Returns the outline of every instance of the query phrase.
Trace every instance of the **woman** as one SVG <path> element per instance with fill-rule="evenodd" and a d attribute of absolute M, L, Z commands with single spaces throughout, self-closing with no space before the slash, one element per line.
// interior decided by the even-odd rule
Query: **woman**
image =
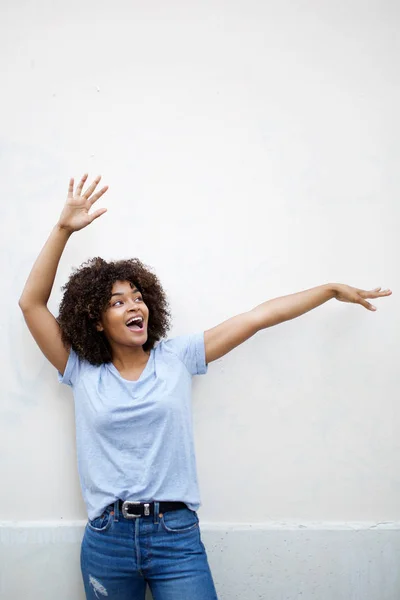
<path fill-rule="evenodd" d="M 29 329 L 44 354 L 59 372 L 60 381 L 72 387 L 75 401 L 78 463 L 82 492 L 89 513 L 81 550 L 81 568 L 87 598 L 107 598 L 122 600 L 143 600 L 147 582 L 155 600 L 214 600 L 216 594 L 198 524 L 197 510 L 200 506 L 192 432 L 190 401 L 192 375 L 205 373 L 209 363 L 221 357 L 262 329 L 299 316 L 331 299 L 360 304 L 371 311 L 376 309 L 366 299 L 391 295 L 390 290 L 365 291 L 341 284 L 330 284 L 266 302 L 205 332 L 163 341 L 169 327 L 168 303 L 158 278 L 137 259 L 109 263 L 97 257 L 74 271 L 65 287 L 58 320 L 49 312 L 47 305 L 62 252 L 71 234 L 85 227 L 106 212 L 105 207 L 89 215 L 90 208 L 108 190 L 107 186 L 95 193 L 100 176 L 83 192 L 87 173 L 74 191 L 74 179 L 70 180 L 67 200 L 58 222 L 33 267 L 19 302 Z"/>

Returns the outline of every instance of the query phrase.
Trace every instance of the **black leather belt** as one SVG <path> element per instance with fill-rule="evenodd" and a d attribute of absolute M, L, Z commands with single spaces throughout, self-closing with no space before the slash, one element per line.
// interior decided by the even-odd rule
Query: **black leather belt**
<path fill-rule="evenodd" d="M 119 500 L 119 509 L 125 518 L 131 519 L 134 518 L 154 515 L 154 502 L 146 503 Z M 164 513 L 170 511 L 186 508 L 188 508 L 186 504 L 182 502 L 159 502 L 159 513 Z"/>

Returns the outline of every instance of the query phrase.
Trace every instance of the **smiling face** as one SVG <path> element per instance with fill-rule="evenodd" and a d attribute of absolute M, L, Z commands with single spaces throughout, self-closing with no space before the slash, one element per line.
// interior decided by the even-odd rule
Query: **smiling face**
<path fill-rule="evenodd" d="M 134 285 L 127 281 L 116 281 L 113 285 L 110 299 L 107 306 L 102 315 L 101 322 L 97 324 L 97 331 L 103 331 L 112 347 L 115 344 L 129 346 L 143 346 L 147 340 L 147 331 L 149 315 L 149 311 L 143 300 L 142 294 Z"/>

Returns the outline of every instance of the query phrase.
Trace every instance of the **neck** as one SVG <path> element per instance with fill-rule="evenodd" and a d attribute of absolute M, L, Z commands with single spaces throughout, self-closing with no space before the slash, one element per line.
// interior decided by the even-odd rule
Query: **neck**
<path fill-rule="evenodd" d="M 147 363 L 151 351 L 145 351 L 142 346 L 138 347 L 127 347 L 123 346 L 113 347 L 112 345 L 112 362 L 119 371 L 128 371 L 142 366 Z"/>

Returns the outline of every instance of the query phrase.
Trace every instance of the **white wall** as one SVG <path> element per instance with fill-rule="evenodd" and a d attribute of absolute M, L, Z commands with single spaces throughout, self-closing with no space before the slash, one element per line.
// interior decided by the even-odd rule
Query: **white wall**
<path fill-rule="evenodd" d="M 71 239 L 61 263 L 50 306 L 56 314 L 62 287 L 72 268 L 95 254 L 109 259 L 138 256 L 157 270 L 169 294 L 174 316 L 173 334 L 202 330 L 267 299 L 332 280 L 363 287 L 392 287 L 393 297 L 379 301 L 377 314 L 334 301 L 298 320 L 264 332 L 210 367 L 208 375 L 194 382 L 194 413 L 199 474 L 203 501 L 200 518 L 209 523 L 317 522 L 329 540 L 329 522 L 400 522 L 400 460 L 397 349 L 398 225 L 400 60 L 399 5 L 393 1 L 237 1 L 67 2 L 9 0 L 3 4 L 0 28 L 1 101 L 0 128 L 2 314 L 0 435 L 1 467 L 0 519 L 4 521 L 72 522 L 86 518 L 76 474 L 72 395 L 56 383 L 56 374 L 32 342 L 16 303 L 30 268 L 62 208 L 70 176 L 102 174 L 110 189 L 100 204 L 109 207 L 107 215 Z M 286 598 L 297 598 L 296 568 L 285 575 Z M 388 568 L 381 560 L 376 569 Z"/>
<path fill-rule="evenodd" d="M 202 537 L 207 548 L 219 600 L 398 600 L 400 585 L 399 563 L 400 559 L 399 528 L 388 525 L 371 528 L 358 522 L 339 527 L 325 524 L 324 528 L 311 524 L 292 527 L 275 523 L 259 525 L 235 526 L 222 525 L 206 526 Z M 0 564 L 8 566 L 2 572 L 0 594 L 1 600 L 84 600 L 85 596 L 79 573 L 79 551 L 84 527 L 71 523 L 62 525 L 17 523 L 0 527 L 0 544 L 8 551 Z"/>

